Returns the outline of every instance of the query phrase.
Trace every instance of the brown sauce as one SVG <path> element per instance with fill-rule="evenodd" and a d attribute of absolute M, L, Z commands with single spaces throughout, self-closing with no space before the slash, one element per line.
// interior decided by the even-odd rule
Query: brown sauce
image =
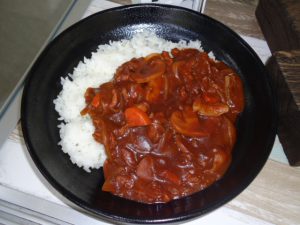
<path fill-rule="evenodd" d="M 221 62 L 214 61 L 208 57 L 207 53 L 192 49 L 179 50 L 174 48 L 170 53 L 152 54 L 146 57 L 135 58 L 125 63 L 118 68 L 112 81 L 101 85 L 97 88 L 87 88 L 85 95 L 87 107 L 81 111 L 82 115 L 89 114 L 95 127 L 94 138 L 105 146 L 107 158 L 104 164 L 104 170 L 105 182 L 101 190 L 110 192 L 115 195 L 140 202 L 149 203 L 165 202 L 186 196 L 204 189 L 223 176 L 231 162 L 231 153 L 236 140 L 236 131 L 235 124 L 237 116 L 244 108 L 244 97 L 242 81 L 232 68 Z"/>

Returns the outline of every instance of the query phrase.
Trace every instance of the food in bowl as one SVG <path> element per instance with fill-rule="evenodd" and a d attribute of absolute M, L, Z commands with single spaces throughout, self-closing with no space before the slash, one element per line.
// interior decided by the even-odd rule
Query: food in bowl
<path fill-rule="evenodd" d="M 97 88 L 101 84 L 109 81 L 113 78 L 114 74 L 119 66 L 135 57 L 144 57 L 155 52 L 170 51 L 174 48 L 182 49 L 185 48 L 193 48 L 202 51 L 201 42 L 197 40 L 186 42 L 187 41 L 171 42 L 159 37 L 153 31 L 145 31 L 134 34 L 130 40 L 111 41 L 110 43 L 98 46 L 97 52 L 93 52 L 90 58 L 84 58 L 74 69 L 73 73 L 65 77 L 61 77 L 62 90 L 54 101 L 55 108 L 59 115 L 60 124 L 59 129 L 61 139 L 59 143 L 63 152 L 67 153 L 70 157 L 71 162 L 89 172 L 93 169 L 99 169 L 103 164 L 106 159 L 106 154 L 103 145 L 93 139 L 93 134 L 95 130 L 91 118 L 88 116 L 83 117 L 80 113 L 82 109 L 86 106 L 84 95 L 87 88 L 92 87 Z"/>
<path fill-rule="evenodd" d="M 102 189 L 118 196 L 145 203 L 162 203 L 183 197 L 204 189 L 223 176 L 231 162 L 231 152 L 236 140 L 236 131 L 235 124 L 237 116 L 244 109 L 244 101 L 243 86 L 240 78 L 229 66 L 213 59 L 199 48 L 192 48 L 182 41 L 178 46 L 172 44 L 169 51 L 164 50 L 141 57 L 134 57 L 117 68 L 113 79 L 98 86 L 88 87 L 85 92 L 85 106 L 81 112 L 82 119 L 90 122 L 89 138 L 93 137 L 98 143 L 104 145 L 107 158 L 104 163 L 104 170 L 105 182 Z M 66 126 L 70 126 L 71 123 L 61 125 L 62 143 Z"/>

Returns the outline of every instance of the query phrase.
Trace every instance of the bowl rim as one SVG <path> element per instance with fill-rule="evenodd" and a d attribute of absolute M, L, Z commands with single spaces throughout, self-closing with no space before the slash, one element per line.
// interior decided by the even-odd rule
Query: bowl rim
<path fill-rule="evenodd" d="M 259 173 L 265 164 L 272 149 L 274 142 L 277 129 L 277 102 L 275 98 L 272 99 L 272 127 L 271 127 L 268 141 L 266 145 L 267 149 L 264 156 L 261 158 L 260 162 L 249 177 L 228 195 L 224 198 L 220 199 L 217 204 L 206 207 L 204 210 L 195 210 L 186 215 L 160 219 L 147 219 L 135 218 L 131 219 L 124 217 L 110 214 L 109 212 L 103 212 L 90 207 L 83 201 L 70 192 L 64 187 L 60 185 L 44 166 L 42 162 L 35 152 L 35 148 L 32 143 L 29 136 L 29 131 L 25 120 L 28 95 L 29 84 L 35 73 L 34 72 L 39 66 L 42 60 L 46 57 L 49 50 L 63 37 L 70 32 L 93 18 L 105 13 L 149 7 L 150 8 L 156 8 L 173 9 L 183 11 L 187 13 L 202 17 L 205 19 L 210 21 L 233 35 L 249 52 L 253 57 L 259 60 L 260 67 L 264 67 L 260 59 L 256 53 L 245 40 L 244 40 L 235 32 L 220 22 L 208 16 L 189 9 L 177 6 L 161 4 L 134 4 L 130 5 L 121 6 L 108 9 L 98 12 L 83 19 L 74 24 L 62 32 L 51 41 L 45 48 L 36 60 L 24 82 L 24 87 L 21 105 L 21 122 L 24 139 L 29 153 L 37 168 L 50 185 L 54 187 L 60 194 L 73 203 L 82 208 L 89 214 L 96 216 L 109 222 L 142 223 L 166 223 L 184 221 L 201 216 L 218 208 L 227 203 L 241 193 L 255 178 Z M 265 68 L 263 68 L 265 74 L 264 78 L 267 81 L 269 90 L 272 96 L 274 96 L 274 89 L 271 84 L 271 79 Z"/>

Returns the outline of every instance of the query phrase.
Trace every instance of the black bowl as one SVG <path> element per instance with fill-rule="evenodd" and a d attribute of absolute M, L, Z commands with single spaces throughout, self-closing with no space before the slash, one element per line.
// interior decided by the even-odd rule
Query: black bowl
<path fill-rule="evenodd" d="M 177 6 L 152 5 L 134 5 L 115 8 L 97 13 L 77 23 L 62 33 L 47 46 L 34 65 L 26 81 L 22 102 L 21 118 L 24 137 L 31 156 L 37 167 L 53 187 L 59 191 L 65 197 L 81 207 L 103 219 L 116 222 L 141 223 L 176 222 L 189 219 L 202 215 L 219 207 L 234 198 L 248 186 L 260 171 L 267 159 L 274 143 L 276 128 L 276 118 L 275 101 L 270 84 L 270 79 L 261 61 L 247 43 L 231 30 L 217 21 L 199 13 L 178 7 Z M 120 198 L 100 190 L 104 180 L 102 170 L 95 170 L 89 174 L 72 164 L 68 155 L 64 154 L 59 145 L 58 115 L 54 108 L 53 101 L 61 90 L 60 77 L 66 77 L 83 57 L 91 57 L 91 52 L 96 50 L 98 45 L 107 43 L 111 40 L 118 40 L 130 37 L 143 29 L 149 29 L 155 31 L 159 36 L 172 41 L 200 39 L 205 51 L 213 51 L 217 59 L 222 60 L 234 68 L 240 75 L 245 85 L 246 107 L 238 122 L 238 139 L 233 152 L 233 159 L 230 167 L 223 178 L 205 190 L 184 198 L 172 201 L 166 204 L 158 204 L 148 205 Z"/>

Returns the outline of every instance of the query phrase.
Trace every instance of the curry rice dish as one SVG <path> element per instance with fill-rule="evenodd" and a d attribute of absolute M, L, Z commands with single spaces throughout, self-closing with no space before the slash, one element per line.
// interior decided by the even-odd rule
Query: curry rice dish
<path fill-rule="evenodd" d="M 61 102 L 64 98 L 65 82 L 74 82 L 76 78 L 76 68 L 71 76 L 72 81 L 68 79 L 62 79 L 63 90 L 55 101 L 56 108 L 65 122 L 60 125 L 61 143 L 63 151 L 68 153 L 72 161 L 86 170 L 90 168 L 98 168 L 104 162 L 104 170 L 105 182 L 102 189 L 118 196 L 145 203 L 152 203 L 165 202 L 186 196 L 203 189 L 222 177 L 231 163 L 231 152 L 236 140 L 235 120 L 244 107 L 244 99 L 242 82 L 237 74 L 225 64 L 210 58 L 208 54 L 202 51 L 200 41 L 174 43 L 168 42 L 150 33 L 142 33 L 136 35 L 130 40 L 112 43 L 104 47 L 108 54 L 112 53 L 108 49 L 117 45 L 122 48 L 135 47 L 140 44 L 146 46 L 135 50 L 147 49 L 140 55 L 131 50 L 133 57 L 119 66 L 115 70 L 113 78 L 107 82 L 89 85 L 84 92 L 84 106 L 74 120 L 63 117 Z M 86 132 L 84 138 L 91 142 L 86 148 L 92 148 L 94 152 L 89 157 L 93 156 L 93 164 L 86 164 L 87 160 L 79 162 L 80 155 L 89 154 L 90 149 L 80 150 L 84 145 L 78 137 L 74 143 L 80 153 L 74 156 L 73 147 L 67 143 L 73 135 L 78 136 L 73 130 L 74 126 Z M 95 154 L 97 149 L 101 149 L 100 155 Z M 104 153 L 101 144 L 106 148 Z M 100 45 L 97 53 L 102 50 Z M 148 52 L 152 53 L 145 56 Z"/>

